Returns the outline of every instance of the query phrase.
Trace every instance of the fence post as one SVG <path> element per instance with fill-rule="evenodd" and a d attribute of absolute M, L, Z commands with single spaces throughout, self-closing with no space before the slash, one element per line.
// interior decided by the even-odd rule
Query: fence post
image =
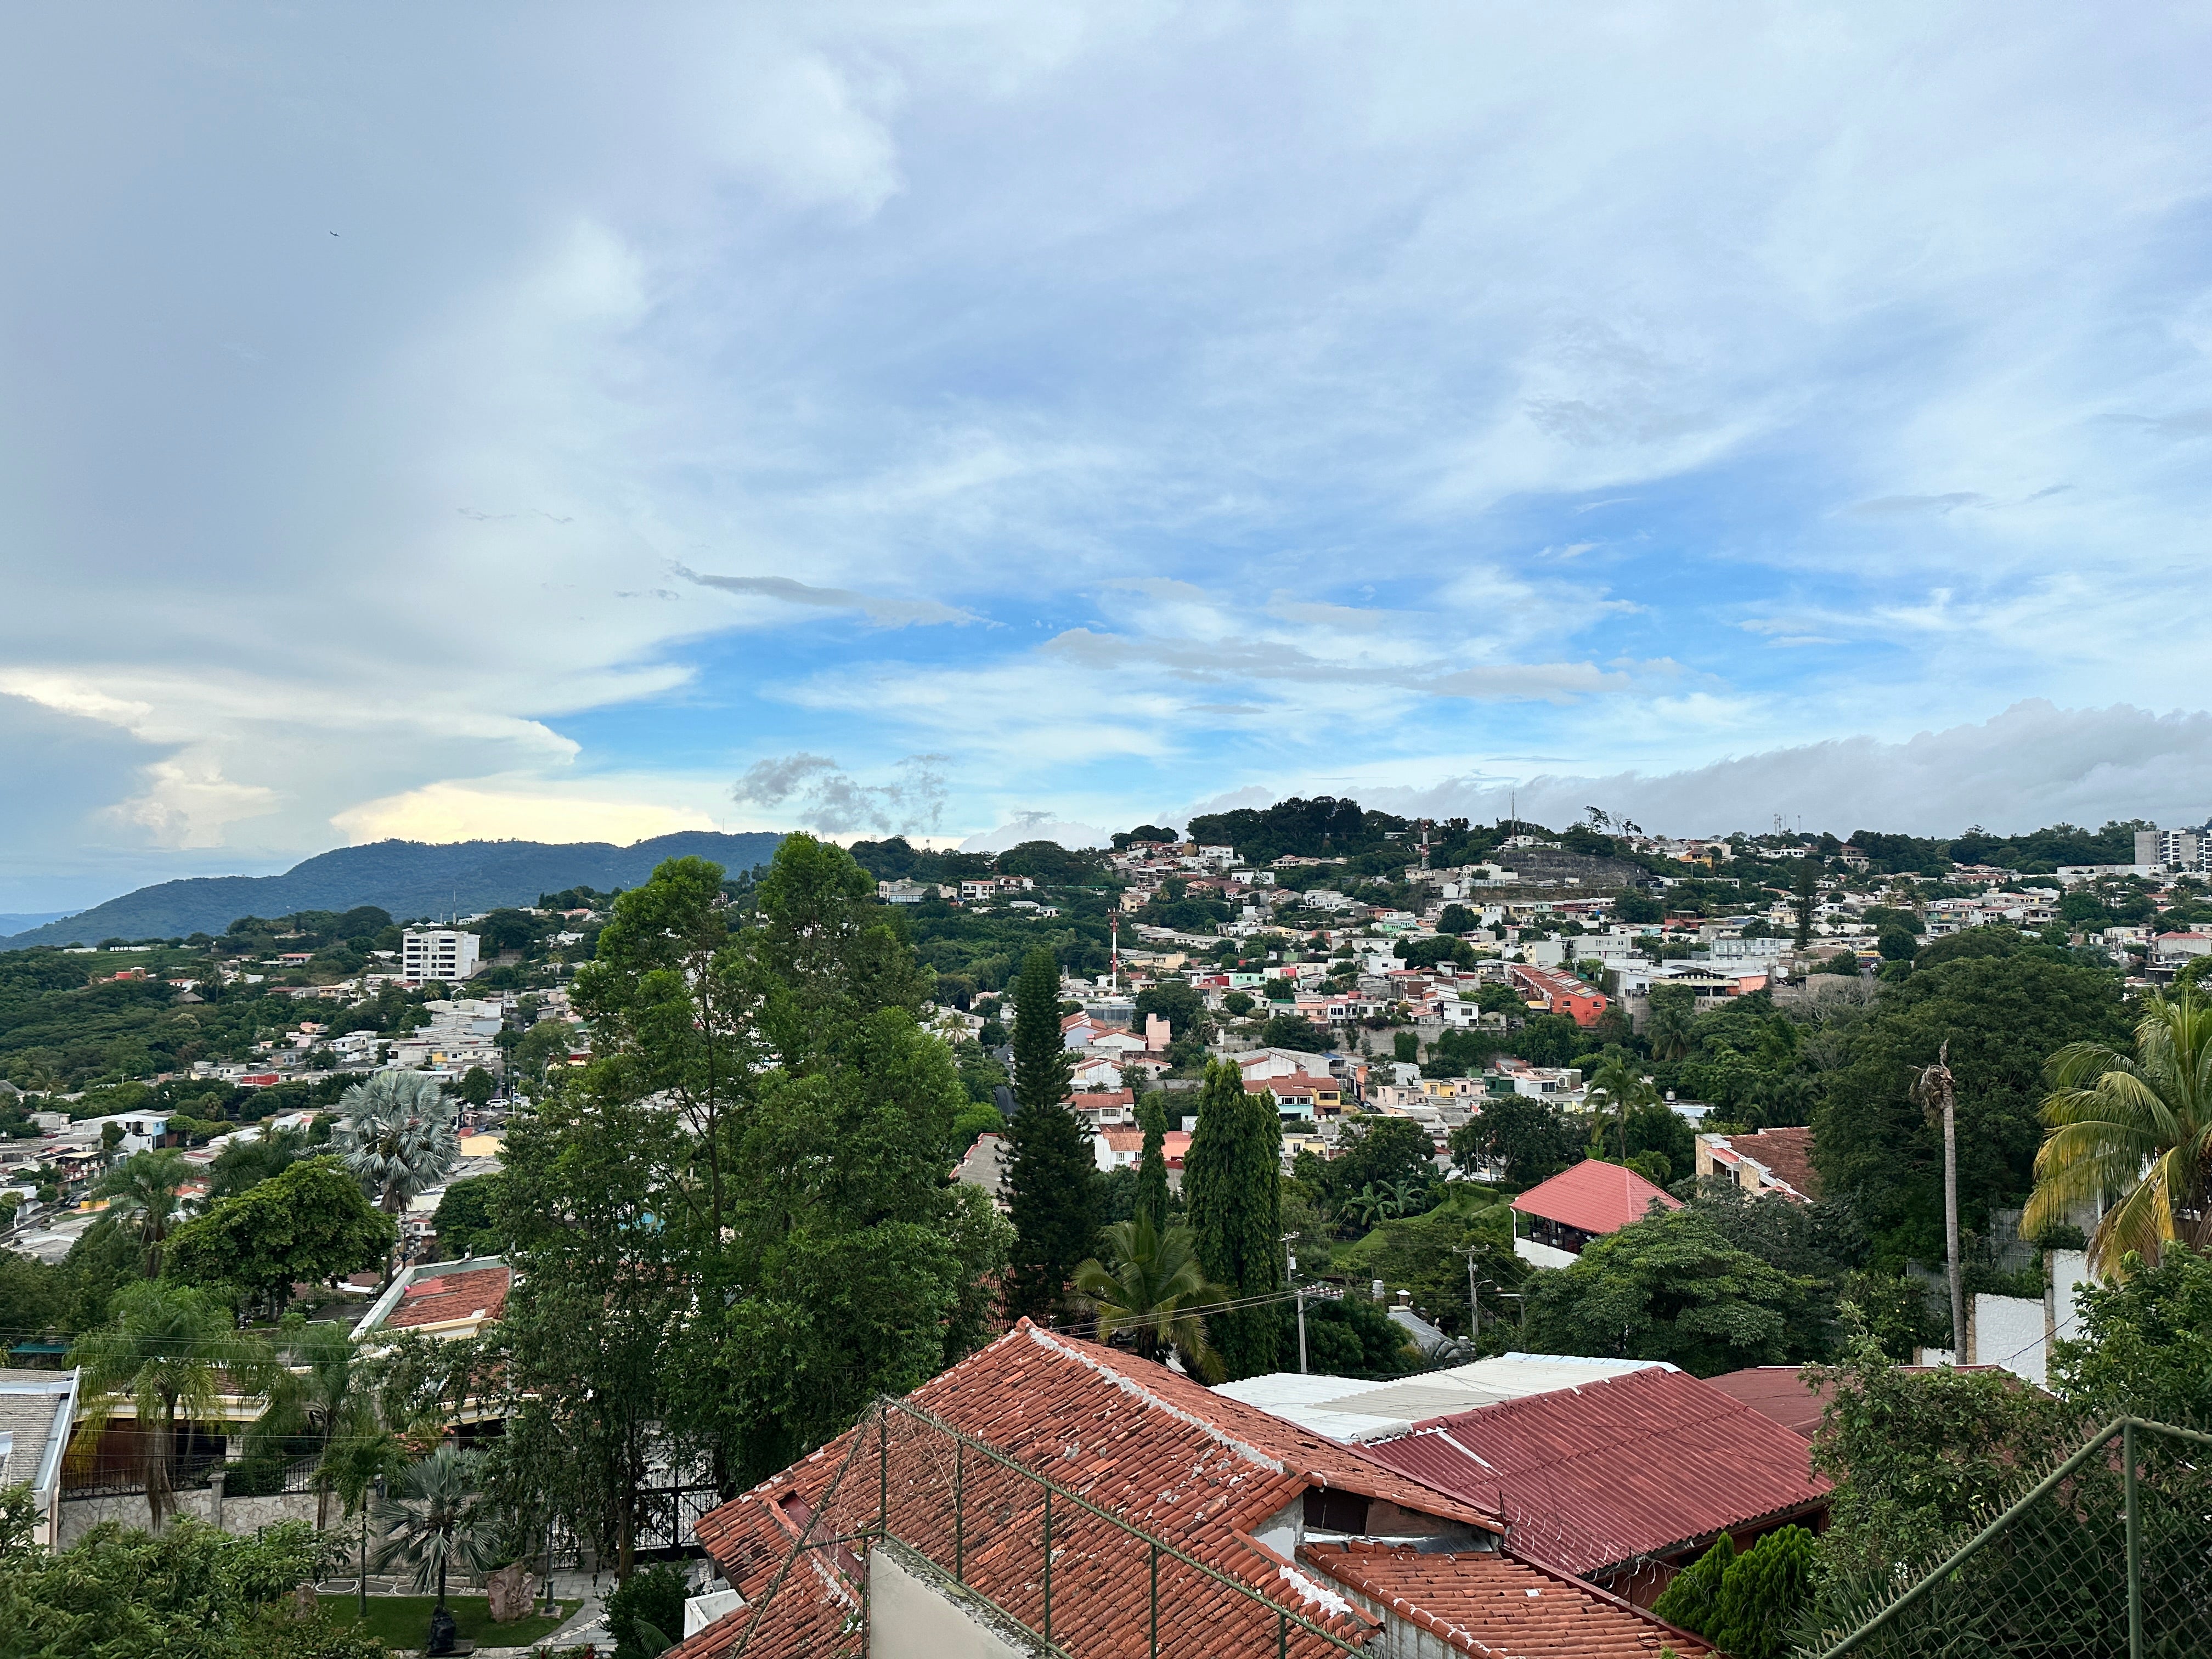
<path fill-rule="evenodd" d="M 1150 1583 L 1148 1603 L 1149 1610 L 1148 1659 L 1158 1659 L 1158 1591 L 1159 1551 L 1158 1544 L 1154 1542 L 1149 1545 Z"/>
<path fill-rule="evenodd" d="M 955 1468 L 953 1476 L 953 1499 L 955 1512 L 955 1553 L 954 1575 L 957 1583 L 964 1583 L 964 1501 L 963 1483 L 964 1464 L 964 1441 L 956 1439 Z"/>
<path fill-rule="evenodd" d="M 1043 1535 L 1043 1562 L 1042 1589 L 1043 1602 L 1042 1634 L 1048 1644 L 1051 1641 L 1052 1612 L 1052 1490 L 1048 1485 L 1044 1490 L 1042 1528 Z"/>
<path fill-rule="evenodd" d="M 2122 1433 L 2130 1659 L 2143 1659 L 2142 1604 L 2136 1425 L 2134 1418 L 2124 1420 Z"/>
<path fill-rule="evenodd" d="M 879 1536 L 888 1536 L 888 1452 L 890 1412 L 879 1406 Z"/>
<path fill-rule="evenodd" d="M 1287 1659 L 1287 1617 L 1279 1608 L 1278 1613 L 1278 1642 L 1277 1645 L 1278 1659 Z"/>

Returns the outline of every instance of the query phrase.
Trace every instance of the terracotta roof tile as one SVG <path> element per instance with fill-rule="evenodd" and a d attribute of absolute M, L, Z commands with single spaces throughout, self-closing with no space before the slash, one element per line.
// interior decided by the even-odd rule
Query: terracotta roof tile
<path fill-rule="evenodd" d="M 1594 1235 L 1609 1234 L 1644 1218 L 1649 1205 L 1655 1200 L 1668 1209 L 1680 1208 L 1680 1203 L 1632 1170 L 1590 1158 L 1576 1164 L 1514 1198 L 1511 1207 L 1521 1213 L 1536 1215 Z"/>
<path fill-rule="evenodd" d="M 1698 1659 L 1712 1650 L 1701 1640 L 1581 1581 L 1504 1552 L 1459 1554 L 1420 1553 L 1408 1548 L 1357 1542 L 1304 1546 L 1297 1559 L 1353 1590 L 1358 1601 L 1371 1611 L 1407 1620 L 1459 1651 L 1484 1656 L 1510 1654 L 1516 1659 L 1650 1659 L 1669 1646 L 1685 1659 Z"/>
<path fill-rule="evenodd" d="M 1811 1471 L 1808 1442 L 1719 1389 L 1672 1367 L 1650 1367 L 1581 1385 L 1429 1420 L 1402 1437 L 1365 1444 L 1370 1456 L 1474 1504 L 1497 1506 L 1516 1522 L 1513 1537 L 1524 1551 L 1574 1573 L 1600 1575 L 1643 1558 L 1668 1555 L 1747 1524 L 1824 1505 L 1831 1484 Z"/>
<path fill-rule="evenodd" d="M 384 1322 L 386 1328 L 406 1328 L 464 1319 L 480 1312 L 488 1320 L 500 1317 L 511 1281 L 511 1270 L 502 1267 L 416 1279 L 407 1289 Z"/>
<path fill-rule="evenodd" d="M 1811 1162 L 1813 1131 L 1809 1126 L 1767 1129 L 1754 1133 L 1730 1136 L 1730 1143 L 1736 1150 L 1755 1158 L 1797 1192 L 1811 1199 L 1819 1197 L 1819 1181 Z"/>
<path fill-rule="evenodd" d="M 1500 1526 L 1483 1508 L 1430 1488 L 1363 1455 L 1127 1353 L 1052 1334 L 1027 1322 L 916 1391 L 910 1402 L 1129 1523 L 1143 1528 L 1262 1595 L 1360 1642 L 1373 1633 L 1373 1622 L 1344 1610 L 1340 1598 L 1251 1536 L 1318 1487 L 1352 1492 L 1494 1534 Z M 866 1425 L 852 1473 L 830 1494 L 853 1432 L 701 1519 L 696 1535 L 749 1603 L 765 1591 L 819 1503 L 833 1507 L 823 1521 L 848 1536 L 875 1521 L 879 1492 L 888 1492 L 893 1534 L 945 1566 L 953 1560 L 952 1443 L 896 1416 L 887 1452 Z M 1085 1659 L 1145 1652 L 1147 1549 L 1131 1534 L 1064 1504 L 1054 1506 L 1054 1639 Z M 969 1452 L 963 1464 L 966 1582 L 1036 1628 L 1041 1622 L 1042 1489 Z M 825 1551 L 810 1548 L 763 1616 L 779 1624 L 777 1638 L 755 1638 L 757 1653 L 824 1652 L 843 1619 L 852 1587 Z M 1162 1565 L 1162 1596 L 1178 1628 L 1213 1631 L 1219 1651 L 1273 1650 L 1274 1620 L 1263 1607 L 1169 1559 Z M 716 1659 L 733 1644 L 748 1613 L 739 1610 L 672 1650 L 680 1659 Z M 1292 1628 L 1290 1651 L 1317 1659 L 1329 1644 Z"/>

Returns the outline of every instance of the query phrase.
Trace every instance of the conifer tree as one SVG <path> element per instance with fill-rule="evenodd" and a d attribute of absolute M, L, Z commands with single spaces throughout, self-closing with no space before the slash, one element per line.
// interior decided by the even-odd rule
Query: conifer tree
<path fill-rule="evenodd" d="M 1164 1146 L 1167 1121 L 1164 1096 L 1157 1091 L 1143 1097 L 1138 1106 L 1138 1120 L 1144 1136 L 1137 1177 L 1135 1212 L 1149 1216 L 1156 1230 L 1165 1228 L 1168 1208 L 1168 1182 Z"/>
<path fill-rule="evenodd" d="M 1280 1237 L 1280 1120 L 1271 1094 L 1247 1094 L 1240 1070 L 1232 1060 L 1209 1065 L 1200 1094 L 1197 1123 L 1186 1158 L 1184 1192 L 1201 1264 L 1211 1279 L 1231 1289 L 1240 1300 L 1281 1290 L 1284 1270 Z M 1268 1304 L 1209 1316 L 1212 1343 L 1231 1380 L 1276 1369 L 1284 1325 L 1279 1307 Z"/>
<path fill-rule="evenodd" d="M 1012 1085 L 1018 1109 L 1008 1131 L 1011 1155 L 1006 1177 L 1008 1205 L 1016 1235 L 1006 1292 L 1009 1315 L 1046 1320 L 1068 1310 L 1069 1287 L 1077 1267 L 1091 1255 L 1095 1224 L 1095 1161 L 1075 1115 L 1062 1103 L 1070 1088 L 1071 1064 L 1060 1032 L 1058 963 L 1051 952 L 1039 948 L 1027 955 L 1015 988 L 1014 1075 Z"/>

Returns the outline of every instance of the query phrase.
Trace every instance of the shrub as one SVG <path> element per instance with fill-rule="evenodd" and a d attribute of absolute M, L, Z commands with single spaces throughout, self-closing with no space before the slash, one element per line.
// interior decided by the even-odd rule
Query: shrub
<path fill-rule="evenodd" d="M 1736 1559 L 1732 1537 L 1723 1533 L 1695 1564 L 1679 1573 L 1651 1607 L 1655 1615 L 1692 1633 L 1703 1636 L 1716 1627 L 1719 1595 L 1727 1571 Z"/>
<path fill-rule="evenodd" d="M 1790 1650 L 1791 1633 L 1809 1596 L 1815 1553 L 1813 1535 L 1802 1526 L 1786 1525 L 1765 1536 L 1728 1569 L 1721 1586 L 1711 1638 L 1735 1659 L 1778 1659 Z"/>
<path fill-rule="evenodd" d="M 609 1595 L 605 1606 L 609 1630 L 616 1640 L 615 1659 L 651 1659 L 682 1638 L 686 1585 L 681 1569 L 665 1564 L 637 1570 Z"/>

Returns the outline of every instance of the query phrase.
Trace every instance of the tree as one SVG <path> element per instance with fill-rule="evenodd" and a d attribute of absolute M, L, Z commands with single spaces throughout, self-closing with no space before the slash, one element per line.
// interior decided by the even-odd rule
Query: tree
<path fill-rule="evenodd" d="M 2212 1256 L 2177 1243 L 2166 1248 L 2155 1265 L 2123 1259 L 2116 1284 L 2083 1287 L 2080 1330 L 2055 1348 L 2051 1371 L 2061 1395 L 2104 1422 L 2124 1414 L 2182 1425 L 2212 1422 Z"/>
<path fill-rule="evenodd" d="M 1558 1107 L 1548 1101 L 1517 1095 L 1493 1097 L 1482 1103 L 1479 1115 L 1453 1131 L 1448 1144 L 1462 1168 L 1471 1173 L 1480 1161 L 1501 1164 L 1507 1184 L 1520 1188 L 1530 1187 L 1582 1159 L 1581 1142 Z"/>
<path fill-rule="evenodd" d="M 1444 905 L 1437 924 L 1437 933 L 1456 936 L 1464 935 L 1480 925 L 1477 915 L 1464 905 L 1455 902 Z"/>
<path fill-rule="evenodd" d="M 1372 1183 L 1380 1193 L 1395 1194 L 1407 1185 L 1423 1196 L 1436 1180 L 1435 1146 L 1425 1128 L 1412 1119 L 1376 1115 L 1362 1115 L 1344 1119 L 1336 1155 L 1322 1164 L 1325 1194 L 1337 1200 Z"/>
<path fill-rule="evenodd" d="M 2069 1042 L 2117 1040 L 2123 1032 L 2118 976 L 1996 927 L 1982 927 L 1935 942 L 1923 957 L 1967 934 L 1982 934 L 1982 954 L 1917 964 L 1908 981 L 1884 989 L 1870 1014 L 1842 1035 L 1837 1064 L 1819 1075 L 1813 1157 L 1826 1194 L 1852 1199 L 1874 1242 L 1877 1264 L 1898 1268 L 1908 1259 L 1940 1262 L 1943 1255 L 1943 1159 L 1940 1127 L 1930 1121 L 1911 1086 L 1948 1040 L 1954 1089 L 1961 1227 L 1977 1233 L 1986 1228 L 1990 1211 L 2027 1198 L 2042 1130 L 2038 1110 L 2051 1094 L 2044 1060 Z"/>
<path fill-rule="evenodd" d="M 444 1260 L 461 1260 L 499 1251 L 501 1236 L 495 1218 L 496 1196 L 501 1176 L 493 1174 L 453 1182 L 445 1190 L 431 1218 L 431 1227 Z"/>
<path fill-rule="evenodd" d="M 178 1191 L 191 1173 L 181 1155 L 172 1148 L 140 1152 L 108 1173 L 94 1189 L 95 1195 L 110 1198 L 109 1210 L 119 1221 L 136 1218 L 146 1277 L 154 1278 L 161 1272 L 163 1244 L 183 1206 Z"/>
<path fill-rule="evenodd" d="M 283 1173 L 237 1196 L 221 1200 L 207 1213 L 183 1224 L 172 1238 L 165 1275 L 185 1284 L 210 1286 L 228 1284 L 267 1304 L 272 1316 L 280 1314 L 295 1282 L 323 1283 L 376 1262 L 398 1243 L 397 1224 L 368 1203 L 356 1182 L 335 1157 L 323 1157 L 295 1163 Z"/>
<path fill-rule="evenodd" d="M 1654 1060 L 1678 1060 L 1690 1053 L 1691 1030 L 1694 1018 L 1694 993 L 1686 986 L 1653 985 L 1649 994 L 1649 1012 L 1644 1036 Z"/>
<path fill-rule="evenodd" d="M 1526 1346 L 1531 1352 L 1597 1355 L 1664 1360 L 1701 1376 L 1806 1358 L 1791 1351 L 1791 1311 L 1812 1290 L 1808 1282 L 1781 1273 L 1729 1243 L 1705 1217 L 1686 1208 L 1645 1218 L 1587 1245 L 1573 1266 L 1539 1275 L 1528 1299 Z"/>
<path fill-rule="evenodd" d="M 635 1573 L 610 1593 L 605 1604 L 608 1627 L 616 1642 L 614 1659 L 654 1659 L 682 1636 L 687 1585 L 683 1571 L 673 1564 L 663 1563 Z"/>
<path fill-rule="evenodd" d="M 173 1477 L 177 1437 L 181 1424 L 213 1419 L 223 1393 L 262 1394 L 274 1382 L 276 1357 L 264 1340 L 236 1330 L 229 1307 L 207 1291 L 152 1280 L 129 1285 L 116 1296 L 112 1323 L 80 1337 L 69 1352 L 68 1364 L 83 1369 L 80 1386 L 90 1404 L 82 1431 L 96 1437 L 122 1401 L 130 1401 L 136 1418 L 150 1523 L 157 1530 L 173 1504 Z"/>
<path fill-rule="evenodd" d="M 371 1527 L 383 1536 L 370 1559 L 378 1571 L 397 1565 L 407 1569 L 417 1591 L 436 1588 L 428 1650 L 441 1651 L 441 1625 L 446 1626 L 442 1650 L 450 1650 L 452 1618 L 447 1606 L 448 1573 L 457 1565 L 465 1575 L 478 1575 L 500 1564 L 503 1531 L 495 1510 L 480 1498 L 476 1488 L 477 1455 L 451 1445 L 441 1445 L 404 1470 L 392 1492 L 372 1510 Z"/>
<path fill-rule="evenodd" d="M 1212 1025 L 1200 996 L 1185 981 L 1178 979 L 1164 979 L 1148 987 L 1135 997 L 1133 1010 L 1139 1021 L 1154 1013 L 1167 1020 L 1175 1037 L 1195 1036 L 1202 1042 L 1212 1037 Z"/>
<path fill-rule="evenodd" d="M 1649 1079 L 1642 1075 L 1632 1057 L 1623 1051 L 1607 1052 L 1602 1063 L 1587 1081 L 1586 1101 L 1591 1111 L 1609 1110 L 1616 1119 L 1618 1157 L 1624 1164 L 1630 1155 L 1627 1145 L 1627 1123 L 1631 1111 L 1658 1103 L 1659 1096 Z"/>
<path fill-rule="evenodd" d="M 259 1182 L 276 1176 L 299 1158 L 307 1155 L 308 1133 L 303 1127 L 280 1128 L 264 1125 L 257 1139 L 244 1140 L 234 1139 L 218 1154 L 210 1168 L 210 1200 L 214 1201 L 241 1193 Z"/>
<path fill-rule="evenodd" d="M 1171 1349 L 1188 1373 L 1210 1383 L 1224 1380 L 1222 1358 L 1206 1340 L 1206 1311 L 1232 1299 L 1234 1291 L 1209 1279 L 1196 1254 L 1194 1230 L 1182 1224 L 1163 1228 L 1141 1210 L 1134 1218 L 1104 1228 L 1105 1260 L 1089 1258 L 1076 1269 L 1074 1282 L 1097 1316 L 1097 1340 L 1109 1343 L 1125 1334 L 1140 1357 L 1158 1360 Z"/>
<path fill-rule="evenodd" d="M 2033 1237 L 2067 1220 L 2069 1209 L 2094 1202 L 2109 1204 L 2088 1243 L 2091 1267 L 2109 1276 L 2130 1253 L 2153 1262 L 2176 1240 L 2203 1250 L 2212 1235 L 2212 1008 L 2190 987 L 2175 998 L 2154 994 L 2136 1028 L 2132 1054 L 2096 1040 L 2070 1042 L 2051 1057 L 2051 1089 L 2040 1114 L 2049 1133 L 2035 1159 L 2036 1186 L 2021 1221 L 2024 1236 Z"/>
<path fill-rule="evenodd" d="M 1327 1052 L 1332 1045 L 1328 1033 L 1303 1017 L 1295 1013 L 1281 1012 L 1270 1016 L 1261 1032 L 1260 1040 L 1263 1046 L 1289 1048 L 1306 1053 L 1319 1054 Z"/>
<path fill-rule="evenodd" d="M 495 1091 L 495 1082 L 490 1073 L 482 1066 L 471 1066 L 463 1076 L 455 1091 L 457 1097 L 470 1106 L 480 1109 L 489 1104 Z"/>
<path fill-rule="evenodd" d="M 1169 1206 L 1169 1189 L 1164 1151 L 1167 1116 L 1164 1095 L 1156 1091 L 1144 1096 L 1138 1103 L 1138 1118 L 1144 1135 L 1138 1172 L 1137 1214 L 1149 1216 L 1156 1228 L 1165 1226 Z"/>
<path fill-rule="evenodd" d="M 1723 1531 L 1695 1562 L 1677 1574 L 1652 1606 L 1656 1616 L 1699 1636 L 1707 1635 L 1717 1627 L 1719 1595 L 1728 1571 L 1737 1558 L 1732 1536 Z"/>
<path fill-rule="evenodd" d="M 345 1090 L 337 1103 L 345 1115 L 334 1131 L 332 1142 L 349 1169 L 362 1181 L 387 1215 L 401 1214 L 410 1200 L 442 1179 L 459 1158 L 450 1106 L 435 1080 L 416 1072 L 383 1071 Z"/>
<path fill-rule="evenodd" d="M 1245 1299 L 1281 1290 L 1285 1269 L 1280 1220 L 1280 1119 L 1271 1094 L 1247 1094 L 1239 1066 L 1229 1060 L 1209 1065 L 1200 1090 L 1196 1124 L 1186 1157 L 1183 1189 L 1200 1262 L 1209 1278 Z M 1229 1376 L 1241 1378 L 1275 1369 L 1283 1324 L 1279 1308 L 1267 1304 L 1226 1311 L 1212 1322 L 1214 1343 Z"/>
<path fill-rule="evenodd" d="M 1764 1536 L 1727 1569 L 1717 1601 L 1715 1626 L 1706 1634 L 1735 1659 L 1779 1659 L 1790 1650 L 1796 1627 L 1812 1593 L 1817 1553 L 1813 1534 L 1801 1525 L 1787 1524 Z"/>
<path fill-rule="evenodd" d="M 1016 989 L 1014 1091 L 1018 1107 L 1010 1127 L 1011 1157 L 1006 1176 L 1008 1208 L 1017 1236 L 1006 1293 L 1009 1313 L 1049 1320 L 1067 1310 L 1067 1287 L 1078 1264 L 1091 1253 L 1094 1160 L 1075 1115 L 1062 1103 L 1068 1093 L 1071 1064 L 1060 1032 L 1058 966 L 1050 952 L 1037 949 L 1026 957 Z"/>
<path fill-rule="evenodd" d="M 0 1544 L 0 1635 L 10 1659 L 385 1659 L 385 1644 L 363 1632 L 339 1626 L 319 1610 L 302 1620 L 289 1600 L 298 1584 L 320 1579 L 335 1563 L 338 1544 L 298 1521 L 281 1522 L 235 1538 L 186 1516 L 155 1535 L 103 1522 L 71 1547 L 54 1553 Z M 0 1515 L 27 1509 L 26 1486 L 0 1492 Z"/>

